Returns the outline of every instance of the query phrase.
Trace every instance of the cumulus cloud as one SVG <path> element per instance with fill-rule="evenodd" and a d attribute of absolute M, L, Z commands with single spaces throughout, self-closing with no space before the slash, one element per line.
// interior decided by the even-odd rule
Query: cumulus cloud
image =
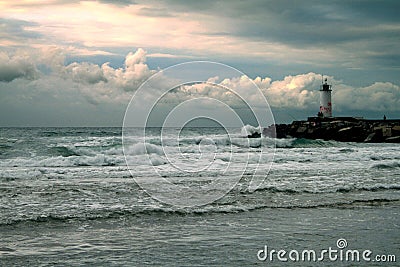
<path fill-rule="evenodd" d="M 47 107 L 54 114 L 62 110 L 64 117 L 68 117 L 68 110 L 73 108 L 76 115 L 80 109 L 94 120 L 98 120 L 97 113 L 107 107 L 107 110 L 114 110 L 113 116 L 123 117 L 123 111 L 137 88 L 152 75 L 158 71 L 150 68 L 146 63 L 147 53 L 142 49 L 128 53 L 122 66 L 115 68 L 108 63 L 98 64 L 87 62 L 74 62 L 65 66 L 65 56 L 60 49 L 55 47 L 39 50 L 42 52 L 32 53 L 18 51 L 11 55 L 0 53 L 0 105 L 5 114 L 15 113 L 18 111 L 6 112 L 7 107 L 11 109 L 22 106 L 26 110 L 32 109 L 32 115 L 40 104 L 43 110 Z M 246 76 L 226 78 L 222 77 L 210 77 L 206 83 L 202 83 L 183 85 L 170 91 L 160 102 L 164 106 L 171 107 L 190 99 L 202 97 L 220 100 L 234 109 L 240 109 L 246 106 L 242 100 L 251 103 L 253 109 L 264 104 L 263 100 L 251 90 L 256 84 L 262 92 L 272 108 L 284 110 L 293 114 L 315 115 L 319 106 L 319 92 L 322 75 L 311 72 L 304 74 L 287 76 L 280 80 L 273 80 L 269 77 L 257 77 L 251 80 Z M 356 87 L 347 85 L 333 77 L 326 76 L 333 85 L 333 107 L 335 115 L 346 114 L 352 114 L 356 111 L 367 117 L 370 112 L 398 113 L 400 109 L 400 86 L 387 82 L 377 82 L 364 87 Z M 160 93 L 157 88 L 167 88 L 178 83 L 166 77 L 160 80 L 161 84 L 145 92 L 145 97 Z M 200 105 L 204 108 L 214 108 L 205 101 Z M 41 71 L 41 65 L 45 65 L 49 71 Z M 171 110 L 167 108 L 160 110 Z"/>
<path fill-rule="evenodd" d="M 64 67 L 62 71 L 64 78 L 72 80 L 79 84 L 80 91 L 87 98 L 89 103 L 94 104 L 107 102 L 122 103 L 126 104 L 135 90 L 152 75 L 157 71 L 153 70 L 150 70 L 146 63 L 146 53 L 147 52 L 140 48 L 135 52 L 130 52 L 126 57 L 123 67 L 117 68 L 111 67 L 108 62 L 101 65 L 85 62 L 78 63 L 76 62 L 70 64 Z"/>
<path fill-rule="evenodd" d="M 400 111 L 400 86 L 387 82 L 377 82 L 369 86 L 357 88 L 346 87 L 342 85 L 340 85 L 337 91 L 334 95 L 334 99 L 338 109 L 341 110 L 347 109 L 350 110 L 360 110 L 383 111 Z"/>
<path fill-rule="evenodd" d="M 103 82 L 107 82 L 107 80 L 105 76 L 102 68 L 95 64 L 90 63 L 86 62 L 80 63 L 75 62 L 65 67 L 66 74 L 71 75 L 71 76 L 74 81 L 86 83 L 93 84 L 103 81 Z"/>
<path fill-rule="evenodd" d="M 110 66 L 108 62 L 101 65 L 95 64 L 88 62 L 74 62 L 65 66 L 65 51 L 55 46 L 45 47 L 35 50 L 17 51 L 11 56 L 3 52 L 0 53 L 0 82 L 11 82 L 16 79 L 21 78 L 26 79 L 25 86 L 18 82 L 18 86 L 29 87 L 45 83 L 46 87 L 37 88 L 38 91 L 47 88 L 51 94 L 59 90 L 60 88 L 66 91 L 76 88 L 80 91 L 82 97 L 92 104 L 121 102 L 126 103 L 129 101 L 129 96 L 147 79 L 157 70 L 151 70 L 146 63 L 146 52 L 140 48 L 135 52 L 131 52 L 127 55 L 123 66 L 119 68 L 114 68 Z M 39 80 L 32 84 L 31 81 L 35 79 Z M 44 68 L 45 72 L 40 72 Z"/>
<path fill-rule="evenodd" d="M 347 85 L 333 77 L 325 76 L 333 86 L 332 98 L 334 111 L 348 113 L 351 111 L 363 111 L 366 115 L 369 111 L 392 112 L 400 112 L 400 86 L 389 82 L 377 82 L 371 85 L 363 87 L 356 87 Z M 264 88 L 261 86 L 270 105 L 277 108 L 298 109 L 308 110 L 312 109 L 316 110 L 319 105 L 320 88 L 322 76 L 319 74 L 310 73 L 293 76 L 286 76 L 283 80 L 271 82 L 269 86 L 267 83 Z"/>
<path fill-rule="evenodd" d="M 31 80 L 37 78 L 38 74 L 38 71 L 29 56 L 23 54 L 10 56 L 3 52 L 0 52 L 0 82 L 10 82 L 18 78 L 23 78 Z"/>
<path fill-rule="evenodd" d="M 125 59 L 124 66 L 120 68 L 114 68 L 110 66 L 108 62 L 105 63 L 100 66 L 96 64 L 85 62 L 74 62 L 64 67 L 62 71 L 65 77 L 70 78 L 77 82 L 83 83 L 94 84 L 102 82 L 106 83 L 110 86 L 125 90 L 126 91 L 134 91 L 146 80 L 157 71 L 153 70 L 150 70 L 146 63 L 146 52 L 140 47 L 135 53 L 129 52 Z"/>
<path fill-rule="evenodd" d="M 108 66 L 106 75 L 114 80 L 117 85 L 121 86 L 124 90 L 131 91 L 135 90 L 156 71 L 150 70 L 147 64 L 145 64 L 146 60 L 146 53 L 141 47 L 134 53 L 131 52 L 126 56 L 125 61 L 124 68 L 121 68 L 114 70 Z"/>
<path fill-rule="evenodd" d="M 273 81 L 268 77 L 263 78 L 257 77 L 251 80 L 245 76 L 228 79 L 225 79 L 217 84 L 229 88 L 238 93 L 242 98 L 251 100 L 251 103 L 262 103 L 248 93 L 250 87 L 257 85 L 264 94 L 271 107 L 276 108 L 285 108 L 289 110 L 317 110 L 319 106 L 320 88 L 323 75 L 310 72 L 311 73 L 297 75 L 293 76 L 289 75 L 280 80 Z M 356 87 L 347 85 L 333 77 L 327 76 L 323 76 L 328 78 L 329 83 L 333 84 L 333 90 L 332 94 L 334 109 L 339 112 L 355 110 L 366 111 L 400 111 L 400 86 L 387 82 L 377 82 L 371 85 L 364 87 Z M 226 90 L 214 90 L 212 86 L 205 84 L 197 84 L 195 85 L 187 86 L 180 89 L 180 98 L 184 95 L 201 95 L 225 101 L 228 103 L 240 103 L 233 100 L 237 97 Z M 211 83 L 215 82 L 214 77 L 208 81 Z M 176 97 L 179 94 L 175 93 Z"/>
<path fill-rule="evenodd" d="M 94 105 L 95 103 L 120 101 L 121 95 L 124 99 L 128 99 L 124 93 L 136 90 L 139 85 L 155 72 L 148 67 L 145 63 L 146 59 L 146 54 L 144 50 L 140 49 L 134 53 L 129 53 L 126 58 L 125 65 L 120 68 L 111 68 L 107 62 L 100 66 L 89 62 L 74 62 L 68 65 L 64 65 L 65 59 L 65 54 L 63 50 L 57 47 L 46 47 L 38 49 L 20 50 L 16 51 L 12 54 L 8 54 L 4 52 L 0 52 L 0 82 L 10 83 L 17 79 L 22 79 L 26 82 L 22 82 L 14 83 L 17 91 L 19 87 L 30 87 L 44 83 L 49 90 L 49 95 L 56 91 L 61 87 L 65 86 L 63 89 L 67 91 L 73 88 L 78 88 L 84 98 Z M 40 91 L 41 87 L 35 90 Z M 48 88 L 50 85 L 53 89 Z"/>
<path fill-rule="evenodd" d="M 282 81 L 276 81 L 272 82 L 269 86 L 265 87 L 264 91 L 267 98 L 270 104 L 275 107 L 296 108 L 302 109 L 314 106 L 318 98 L 319 94 L 318 90 L 321 83 L 321 75 L 313 73 L 310 73 L 293 76 L 286 76 Z"/>
<path fill-rule="evenodd" d="M 190 85 L 183 86 L 173 94 L 182 98 L 190 96 L 205 96 L 223 101 L 235 106 L 239 105 L 243 105 L 243 100 L 254 105 L 262 105 L 264 102 L 259 95 L 255 95 L 253 89 L 256 85 L 265 96 L 272 107 L 287 108 L 294 108 L 303 109 L 315 104 L 318 99 L 319 94 L 318 90 L 321 82 L 321 75 L 313 73 L 309 73 L 295 76 L 288 76 L 281 80 L 273 81 L 268 77 L 258 77 L 251 79 L 244 75 L 240 77 L 227 78 L 218 82 L 218 77 L 210 78 L 207 83 Z M 216 86 L 211 85 L 216 84 Z"/>

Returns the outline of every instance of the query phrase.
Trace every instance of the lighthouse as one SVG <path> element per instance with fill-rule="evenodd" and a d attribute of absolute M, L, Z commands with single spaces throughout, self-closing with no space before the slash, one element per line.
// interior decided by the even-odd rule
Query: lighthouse
<path fill-rule="evenodd" d="M 327 83 L 327 79 L 326 77 L 321 86 L 320 93 L 320 113 L 319 111 L 320 116 L 325 117 L 332 117 L 332 111 L 331 94 L 332 90 L 331 89 L 332 85 L 330 85 Z"/>

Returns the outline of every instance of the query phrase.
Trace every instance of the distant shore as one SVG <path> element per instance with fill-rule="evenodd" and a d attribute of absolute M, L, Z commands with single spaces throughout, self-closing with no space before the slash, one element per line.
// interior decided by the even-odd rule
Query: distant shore
<path fill-rule="evenodd" d="M 263 135 L 271 137 L 282 138 L 298 138 L 315 139 L 332 140 L 346 142 L 363 142 L 380 143 L 384 142 L 391 143 L 400 143 L 400 119 L 370 120 L 361 118 L 349 117 L 331 117 L 327 118 L 315 117 L 310 117 L 306 120 L 302 121 L 294 121 L 290 124 L 278 124 L 272 125 L 263 130 Z"/>

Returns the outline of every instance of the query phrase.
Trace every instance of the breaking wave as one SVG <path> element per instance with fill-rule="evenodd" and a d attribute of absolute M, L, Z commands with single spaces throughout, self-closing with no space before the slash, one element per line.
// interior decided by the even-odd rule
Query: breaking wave
<path fill-rule="evenodd" d="M 246 125 L 242 127 L 241 132 L 242 137 L 245 137 L 250 136 L 256 134 L 261 135 L 262 130 L 261 127 L 255 127 L 250 125 Z"/>
<path fill-rule="evenodd" d="M 52 147 L 48 149 L 49 154 L 52 155 L 65 157 L 76 156 L 80 156 L 80 154 L 74 149 L 70 147 L 60 146 L 55 146 L 57 147 Z"/>
<path fill-rule="evenodd" d="M 164 154 L 162 147 L 152 144 L 148 143 L 142 144 L 144 143 L 137 143 L 133 145 L 128 147 L 128 149 L 123 152 L 127 155 L 138 155 L 151 154 L 155 154 L 163 156 Z"/>
<path fill-rule="evenodd" d="M 281 148 L 304 148 L 323 147 L 333 147 L 340 146 L 340 143 L 333 141 L 315 140 L 299 138 L 287 138 L 283 139 L 276 139 L 276 147 Z"/>
<path fill-rule="evenodd" d="M 92 211 L 80 212 L 69 214 L 46 214 L 26 216 L 19 218 L 10 218 L 0 221 L 0 225 L 15 225 L 21 223 L 41 223 L 58 222 L 63 223 L 70 220 L 93 220 L 110 219 L 114 218 L 118 219 L 127 217 L 144 216 L 163 216 L 167 215 L 176 216 L 185 216 L 189 214 L 199 215 L 219 213 L 228 214 L 232 213 L 249 212 L 261 209 L 303 209 L 326 208 L 354 208 L 360 206 L 378 206 L 390 203 L 399 203 L 400 199 L 380 198 L 374 198 L 370 199 L 357 199 L 334 202 L 309 203 L 297 204 L 258 203 L 251 204 L 229 203 L 217 205 L 211 205 L 195 208 L 176 208 L 169 206 L 161 206 L 147 207 L 142 209 L 134 208 L 122 207 L 98 209 Z"/>

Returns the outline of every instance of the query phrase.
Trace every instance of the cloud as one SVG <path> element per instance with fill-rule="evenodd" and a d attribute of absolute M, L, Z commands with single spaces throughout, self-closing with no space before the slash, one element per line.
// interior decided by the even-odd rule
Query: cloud
<path fill-rule="evenodd" d="M 279 81 L 275 81 L 270 84 L 270 86 L 265 88 L 265 94 L 270 104 L 275 107 L 286 108 L 308 109 L 309 107 L 316 106 L 316 104 L 319 94 L 318 90 L 321 83 L 321 75 L 313 73 L 309 73 L 293 76 L 286 76 L 283 80 Z"/>
<path fill-rule="evenodd" d="M 112 68 L 108 62 L 106 62 L 100 65 L 85 61 L 81 62 L 73 62 L 67 65 L 64 65 L 66 60 L 66 52 L 71 51 L 63 47 L 51 46 L 46 46 L 34 51 L 30 50 L 31 56 L 30 60 L 35 62 L 36 65 L 43 65 L 49 69 L 50 69 L 53 75 L 59 75 L 65 79 L 70 79 L 79 84 L 93 84 L 104 83 L 111 87 L 122 89 L 126 91 L 135 91 L 137 87 L 157 71 L 155 70 L 151 70 L 146 63 L 147 56 L 147 52 L 141 48 L 138 49 L 134 52 L 130 52 L 126 55 L 123 66 L 119 68 Z"/>
<path fill-rule="evenodd" d="M 17 50 L 14 55 L 10 56 L 4 52 L 0 53 L 0 81 L 9 83 L 19 78 L 27 80 L 24 82 L 13 83 L 17 92 L 19 87 L 31 88 L 33 93 L 39 91 L 47 91 L 49 95 L 55 97 L 60 96 L 62 91 L 67 91 L 75 90 L 76 97 L 87 100 L 88 103 L 96 105 L 103 103 L 127 103 L 132 93 L 146 80 L 157 71 L 151 70 L 146 63 L 146 52 L 140 48 L 136 51 L 127 54 L 123 67 L 117 68 L 113 68 L 107 62 L 101 65 L 88 62 L 73 62 L 65 66 L 65 55 L 62 49 L 55 47 L 46 47 L 41 49 L 31 50 Z M 26 91 L 22 90 L 23 94 L 26 95 Z M 41 73 L 40 69 L 46 70 Z"/>
<path fill-rule="evenodd" d="M 104 73 L 105 78 L 110 82 L 123 89 L 126 91 L 133 91 L 137 89 L 140 85 L 152 75 L 157 71 L 153 70 L 150 70 L 146 63 L 146 51 L 139 47 L 135 53 L 129 52 L 125 59 L 124 68 L 115 69 L 111 67 L 107 64 L 102 64 L 102 69 Z"/>
<path fill-rule="evenodd" d="M 72 56 L 91 56 L 100 55 L 107 56 L 116 55 L 112 53 L 107 51 L 97 49 L 93 49 L 72 46 L 70 45 L 71 46 L 63 47 L 63 48 L 66 52 Z"/>
<path fill-rule="evenodd" d="M 0 52 L 0 82 L 10 82 L 18 78 L 22 78 L 31 80 L 37 78 L 38 72 L 35 66 L 31 60 L 28 55 L 18 55 L 10 56 L 3 52 Z"/>
<path fill-rule="evenodd" d="M 150 53 L 152 54 L 148 54 L 147 57 L 152 58 L 190 58 L 193 56 L 187 55 L 177 55 L 166 53 Z"/>
<path fill-rule="evenodd" d="M 337 91 L 334 95 L 334 99 L 337 104 L 336 105 L 339 110 L 355 110 L 362 111 L 364 110 L 388 112 L 390 111 L 395 112 L 400 112 L 400 86 L 387 82 L 377 82 L 373 84 L 365 87 L 356 88 L 346 87 L 340 84 Z"/>
<path fill-rule="evenodd" d="M 388 112 L 400 112 L 400 86 L 389 82 L 379 82 L 363 87 L 356 87 L 344 84 L 344 83 L 329 76 L 325 76 L 333 86 L 332 99 L 334 111 L 340 114 L 355 114 L 351 111 L 360 111 L 366 114 L 371 111 Z M 283 80 L 272 82 L 270 86 L 265 88 L 264 92 L 271 106 L 279 108 L 311 110 L 317 110 L 319 106 L 319 91 L 322 78 L 320 74 L 309 73 L 295 76 L 286 76 Z"/>
<path fill-rule="evenodd" d="M 20 19 L 4 18 L 0 18 L 0 46 L 5 46 L 26 43 L 27 40 L 36 40 L 43 37 L 41 33 L 31 30 L 32 27 L 38 27 L 39 24 L 25 20 Z"/>
<path fill-rule="evenodd" d="M 322 74 L 310 73 L 286 76 L 281 80 L 273 80 L 269 77 L 257 77 L 251 80 L 246 76 L 236 77 L 222 80 L 218 77 L 210 77 L 207 82 L 181 86 L 168 93 L 162 102 L 173 105 L 195 97 L 207 97 L 220 100 L 234 107 L 244 106 L 242 99 L 249 101 L 254 105 L 263 104 L 262 99 L 257 99 L 250 89 L 255 85 L 262 91 L 271 107 L 291 110 L 317 110 L 319 106 L 319 91 L 322 79 Z M 143 82 L 156 72 L 156 70 L 150 70 L 146 63 L 146 53 L 143 49 L 139 49 L 134 53 L 130 52 L 125 59 L 124 67 L 115 69 L 105 63 L 101 66 L 85 62 L 81 63 L 73 63 L 65 67 L 67 74 L 73 81 L 84 84 L 93 84 L 93 90 L 84 91 L 86 96 L 90 96 L 91 103 L 119 100 L 126 101 L 126 99 L 117 97 L 113 98 L 104 97 L 106 88 L 114 88 L 118 93 L 135 91 Z M 400 106 L 400 91 L 399 86 L 388 82 L 382 82 L 363 87 L 356 87 L 347 85 L 331 76 L 325 76 L 333 86 L 333 95 L 334 109 L 341 113 L 353 110 L 376 111 L 398 111 Z M 169 83 L 166 79 L 165 86 Z M 147 92 L 153 94 L 158 92 Z"/>
<path fill-rule="evenodd" d="M 114 5 L 123 6 L 127 5 L 127 6 L 135 4 L 135 1 L 129 0 L 96 0 L 101 3 L 110 4 Z"/>
<path fill-rule="evenodd" d="M 319 107 L 320 87 L 323 75 L 310 72 L 306 74 L 292 75 L 287 76 L 280 80 L 273 81 L 270 77 L 260 77 L 250 80 L 245 76 L 228 79 L 218 82 L 221 86 L 232 89 L 245 99 L 250 99 L 252 103 L 263 103 L 253 98 L 248 92 L 251 87 L 256 84 L 264 94 L 271 107 L 290 110 L 318 110 Z M 363 111 L 398 112 L 400 111 L 400 86 L 389 82 L 379 82 L 363 87 L 356 87 L 347 85 L 331 76 L 325 76 L 333 86 L 333 91 L 332 95 L 334 108 L 337 112 Z M 203 95 L 231 103 L 234 96 L 225 90 L 211 90 L 211 86 L 204 84 L 198 84 L 184 87 L 181 91 L 188 95 Z M 213 83 L 216 79 L 210 79 Z"/>
<path fill-rule="evenodd" d="M 223 58 L 224 63 L 233 58 L 241 62 L 245 60 L 256 62 L 260 60 L 289 65 L 298 64 L 307 65 L 306 71 L 313 70 L 310 66 L 328 66 L 332 68 L 362 68 L 371 71 L 376 67 L 398 69 L 397 59 L 400 55 L 397 45 L 400 41 L 400 21 L 397 12 L 399 3 L 395 1 L 318 1 L 312 0 L 294 4 L 289 0 L 277 1 L 254 0 L 248 1 L 182 1 L 178 0 L 154 1 L 140 0 L 133 3 L 128 0 L 114 1 L 103 0 L 99 1 L 43 1 L 39 3 L 17 1 L 3 4 L 3 12 L 7 18 L 3 24 L 9 29 L 2 43 L 24 46 L 33 40 L 35 44 L 51 44 L 64 45 L 73 43 L 83 47 L 91 47 L 90 51 L 76 51 L 76 53 L 90 53 L 103 54 L 110 49 L 133 47 L 145 47 L 150 51 L 174 51 L 175 55 L 188 55 L 200 58 Z M 29 17 L 29 25 L 19 24 Z M 74 19 L 70 20 L 70 14 L 74 14 Z M 18 33 L 23 34 L 15 40 Z"/>
<path fill-rule="evenodd" d="M 102 81 L 103 82 L 107 82 L 107 80 L 105 76 L 102 68 L 95 64 L 90 63 L 86 62 L 80 63 L 75 62 L 65 67 L 66 74 L 71 76 L 74 81 L 92 84 L 98 83 Z"/>
<path fill-rule="evenodd" d="M 173 14 L 172 13 L 172 12 L 166 8 L 147 7 L 143 7 L 139 9 L 138 15 L 152 17 L 172 17 L 177 15 Z"/>
<path fill-rule="evenodd" d="M 307 109 L 312 106 L 316 106 L 318 100 L 319 94 L 318 90 L 321 82 L 321 75 L 312 73 L 293 76 L 287 76 L 282 80 L 272 81 L 271 77 L 258 77 L 251 79 L 244 75 L 240 77 L 228 78 L 218 82 L 219 78 L 215 77 L 210 78 L 207 83 L 182 86 L 178 90 L 174 91 L 174 95 L 179 99 L 186 99 L 190 97 L 194 97 L 205 96 L 217 99 L 236 107 L 244 104 L 242 100 L 257 106 L 264 105 L 264 101 L 258 95 L 254 95 L 254 86 L 257 86 L 265 96 L 270 106 L 274 107 L 294 109 Z M 214 87 L 212 84 L 220 85 Z"/>
<path fill-rule="evenodd" d="M 223 1 L 210 1 L 198 3 L 185 1 L 167 0 L 163 4 L 173 10 L 189 13 L 199 13 L 217 17 L 222 21 L 229 21 L 230 23 L 215 26 L 220 29 L 224 27 L 232 34 L 260 39 L 266 39 L 284 43 L 291 42 L 310 45 L 321 44 L 334 45 L 335 43 L 362 38 L 371 38 L 370 33 L 375 33 L 382 37 L 388 37 L 398 27 L 385 27 L 391 25 L 398 25 L 399 19 L 396 11 L 399 5 L 396 0 L 383 2 L 378 0 L 366 1 L 354 1 L 350 2 L 336 1 L 323 2 L 314 0 L 305 1 L 295 4 L 289 0 L 283 0 L 278 2 L 259 0 L 244 1 L 234 0 L 227 3 Z"/>
<path fill-rule="evenodd" d="M 145 50 L 140 48 L 127 54 L 122 67 L 113 67 L 108 63 L 97 64 L 89 62 L 75 62 L 65 65 L 65 56 L 62 49 L 55 47 L 33 50 L 19 50 L 12 54 L 0 53 L 0 104 L 2 112 L 0 123 L 10 122 L 14 115 L 22 122 L 29 122 L 28 116 L 33 116 L 40 125 L 46 125 L 46 111 L 52 116 L 52 121 L 57 121 L 57 114 L 71 125 L 75 120 L 81 123 L 99 122 L 98 114 L 109 110 L 110 115 L 106 115 L 104 121 L 120 121 L 126 106 L 139 86 L 158 70 L 151 69 L 146 62 L 148 56 Z M 275 80 L 270 77 L 257 77 L 249 80 L 246 76 L 228 78 L 218 77 L 210 77 L 206 83 L 185 85 L 174 89 L 159 102 L 167 108 L 159 110 L 169 111 L 174 106 L 187 100 L 199 97 L 213 98 L 221 101 L 236 109 L 242 109 L 246 104 L 226 88 L 232 89 L 243 99 L 258 107 L 264 102 L 249 89 L 258 86 L 273 109 L 279 109 L 291 114 L 315 115 L 319 106 L 319 91 L 322 75 L 312 72 L 303 74 L 291 75 Z M 388 82 L 376 82 L 369 85 L 356 87 L 348 85 L 332 76 L 325 76 L 333 86 L 333 106 L 335 115 L 360 113 L 366 117 L 373 113 L 393 114 L 400 112 L 400 89 L 398 85 Z M 157 88 L 168 88 L 177 82 L 165 77 L 154 89 L 144 92 L 144 97 L 158 95 Z M 208 106 L 206 100 L 200 104 L 202 108 L 213 108 L 212 103 Z M 84 114 L 83 118 L 76 118 L 76 114 Z"/>

